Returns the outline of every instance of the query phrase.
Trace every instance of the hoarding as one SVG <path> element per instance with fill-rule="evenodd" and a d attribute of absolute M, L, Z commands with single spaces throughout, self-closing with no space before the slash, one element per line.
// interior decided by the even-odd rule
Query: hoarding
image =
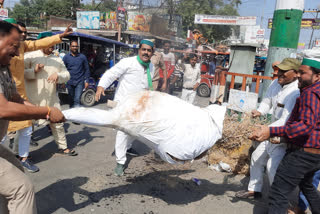
<path fill-rule="evenodd" d="M 7 19 L 8 17 L 8 10 L 6 9 L 0 8 L 0 20 Z"/>
<path fill-rule="evenodd" d="M 138 31 L 149 32 L 150 30 L 150 26 L 152 19 L 152 15 L 135 12 L 129 12 L 128 10 L 128 30 L 134 31 Z"/>
<path fill-rule="evenodd" d="M 202 24 L 221 25 L 256 25 L 256 17 L 254 16 L 226 16 L 214 15 L 210 15 L 196 14 L 195 17 L 194 23 L 197 24 Z"/>
<path fill-rule="evenodd" d="M 77 28 L 82 29 L 100 29 L 100 22 L 99 20 L 100 16 L 100 12 L 98 11 L 77 11 L 76 16 L 77 14 Z"/>
<path fill-rule="evenodd" d="M 240 31 L 241 33 L 243 36 L 244 34 L 244 43 L 259 44 L 263 43 L 264 41 L 265 30 L 260 28 L 260 26 L 256 25 L 258 26 L 241 26 Z M 245 31 L 243 32 L 241 32 L 241 31 Z"/>
<path fill-rule="evenodd" d="M 301 20 L 301 28 L 307 28 L 320 29 L 320 19 L 306 18 L 305 18 Z M 274 20 L 270 18 L 269 20 L 268 18 L 268 28 L 271 29 L 272 27 L 273 21 Z"/>
<path fill-rule="evenodd" d="M 305 43 L 298 43 L 298 49 L 305 49 Z"/>
<path fill-rule="evenodd" d="M 118 28 L 117 17 L 117 13 L 114 11 L 110 11 L 112 12 L 106 12 L 100 13 L 100 29 L 103 30 L 117 30 Z"/>

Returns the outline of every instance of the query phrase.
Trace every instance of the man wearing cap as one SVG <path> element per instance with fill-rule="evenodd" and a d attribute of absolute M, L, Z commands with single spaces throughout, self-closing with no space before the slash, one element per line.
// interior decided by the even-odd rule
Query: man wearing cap
<path fill-rule="evenodd" d="M 70 78 L 70 74 L 66 68 L 61 58 L 53 54 L 53 46 L 44 49 L 32 52 L 26 55 L 24 60 L 25 68 L 25 81 L 27 96 L 30 102 L 38 106 L 54 106 L 60 109 L 60 103 L 56 93 L 56 83 L 63 83 L 67 82 Z M 49 123 L 53 136 L 58 147 L 58 153 L 70 156 L 74 156 L 78 154 L 75 151 L 68 148 L 64 128 L 62 123 Z M 48 121 L 43 120 L 39 120 L 38 123 L 40 125 L 47 125 Z M 51 35 L 49 34 L 42 36 L 46 37 Z"/>
<path fill-rule="evenodd" d="M 101 95 L 105 95 L 104 93 L 105 89 L 109 87 L 118 77 L 119 81 L 115 94 L 114 100 L 117 102 L 124 102 L 124 99 L 127 95 L 136 93 L 140 91 L 147 90 L 153 90 L 152 82 L 152 78 L 154 75 L 154 67 L 150 60 L 153 54 L 153 50 L 154 44 L 149 40 L 141 40 L 139 49 L 138 56 L 131 57 L 123 59 L 114 66 L 109 70 L 104 73 L 98 85 L 96 96 L 96 101 L 100 100 Z M 116 157 L 117 165 L 115 169 L 115 175 L 122 176 L 124 172 L 124 165 L 126 161 L 126 155 L 127 151 L 131 153 L 131 148 L 134 138 L 129 135 L 125 134 L 124 132 L 118 131 L 116 136 L 115 153 Z"/>
<path fill-rule="evenodd" d="M 19 51 L 19 56 L 16 56 L 11 59 L 9 68 L 13 78 L 16 84 L 17 90 L 19 94 L 23 99 L 28 100 L 26 93 L 25 87 L 24 70 L 24 53 L 33 51 L 52 46 L 61 42 L 63 37 L 66 37 L 72 33 L 72 29 L 70 24 L 66 29 L 64 33 L 57 35 L 34 41 L 26 40 L 25 34 L 21 34 L 21 39 Z M 36 172 L 40 169 L 35 165 L 28 159 L 29 147 L 31 139 L 32 129 L 32 120 L 27 120 L 25 121 L 13 121 L 9 123 L 8 132 L 17 132 L 17 136 L 19 147 L 19 156 L 21 160 L 22 165 L 30 172 Z M 17 23 L 14 19 L 10 18 L 11 19 L 4 20 L 18 27 Z"/>
<path fill-rule="evenodd" d="M 312 213 L 320 213 L 320 196 L 316 189 L 312 184 L 314 173 L 320 169 L 320 124 L 319 126 L 320 117 L 320 52 L 315 52 L 305 56 L 299 69 L 298 76 L 298 84 L 301 94 L 297 100 L 291 115 L 285 125 L 274 127 L 260 126 L 252 133 L 252 138 L 258 141 L 263 141 L 271 137 L 277 136 L 286 138 L 288 149 L 277 170 L 273 183 L 269 192 L 269 213 L 275 214 L 280 213 L 287 213 L 288 201 L 288 196 L 298 185 L 306 197 L 310 205 Z"/>
<path fill-rule="evenodd" d="M 287 121 L 294 106 L 299 93 L 297 75 L 300 64 L 299 60 L 292 58 L 286 58 L 279 64 L 275 66 L 278 68 L 278 80 L 274 80 L 272 84 L 269 88 L 266 97 L 260 105 L 258 110 L 252 112 L 252 117 L 257 117 L 261 115 L 271 114 L 271 122 L 270 127 L 279 126 L 283 125 Z M 286 150 L 286 145 L 282 139 L 272 139 L 278 143 L 274 144 L 267 140 L 261 142 L 252 154 L 250 168 L 250 179 L 247 191 L 240 191 L 236 193 L 236 197 L 241 198 L 259 198 L 263 194 L 261 194 L 263 182 L 263 174 L 265 166 L 266 166 L 268 178 L 270 185 L 273 183 L 274 176 L 278 167 L 278 166 L 284 155 Z"/>

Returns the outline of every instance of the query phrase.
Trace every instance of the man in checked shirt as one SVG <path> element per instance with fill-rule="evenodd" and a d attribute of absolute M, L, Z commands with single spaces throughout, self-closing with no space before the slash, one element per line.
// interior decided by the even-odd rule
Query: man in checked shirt
<path fill-rule="evenodd" d="M 259 126 L 252 134 L 252 139 L 259 141 L 263 141 L 275 136 L 285 137 L 288 145 L 288 149 L 278 168 L 272 185 L 269 194 L 269 214 L 282 214 L 287 213 L 288 201 L 288 196 L 298 185 L 306 197 L 310 205 L 312 213 L 316 214 L 320 214 L 320 196 L 316 189 L 312 183 L 315 172 L 320 169 L 320 52 L 307 55 L 303 60 L 298 72 L 299 87 L 301 91 L 301 95 L 297 99 L 295 106 L 290 117 L 284 126 L 276 127 Z"/>

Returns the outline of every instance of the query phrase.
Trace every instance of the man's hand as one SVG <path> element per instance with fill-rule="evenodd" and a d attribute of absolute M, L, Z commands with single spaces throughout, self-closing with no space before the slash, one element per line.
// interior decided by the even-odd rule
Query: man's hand
<path fill-rule="evenodd" d="M 167 82 L 168 81 L 164 80 L 160 89 L 161 92 L 165 92 L 167 89 Z"/>
<path fill-rule="evenodd" d="M 271 137 L 270 140 L 271 143 L 274 144 L 280 144 L 281 142 L 281 137 Z"/>
<path fill-rule="evenodd" d="M 197 83 L 193 86 L 193 90 L 196 91 L 199 85 L 199 83 Z"/>
<path fill-rule="evenodd" d="M 85 82 L 84 88 L 87 89 L 89 85 L 89 83 L 87 82 Z"/>
<path fill-rule="evenodd" d="M 98 101 L 100 100 L 101 96 L 101 95 L 105 96 L 105 92 L 104 94 L 105 89 L 103 87 L 99 86 L 98 85 L 97 91 L 95 96 L 95 100 Z"/>
<path fill-rule="evenodd" d="M 65 31 L 61 34 L 59 34 L 60 38 L 63 38 L 68 36 L 73 33 L 72 27 L 71 29 L 72 24 L 69 24 Z"/>
<path fill-rule="evenodd" d="M 49 82 L 47 83 L 55 83 L 53 84 L 57 83 L 58 79 L 59 78 L 57 73 L 56 72 L 54 73 L 48 77 L 47 81 Z"/>
<path fill-rule="evenodd" d="M 65 121 L 65 118 L 61 111 L 58 108 L 54 107 L 49 108 L 51 109 L 49 117 L 50 122 L 55 123 L 60 123 Z"/>
<path fill-rule="evenodd" d="M 269 127 L 264 125 L 260 125 L 258 126 L 256 127 L 258 128 L 255 128 L 252 134 L 251 139 L 254 140 L 261 142 L 266 140 L 270 138 L 270 134 Z"/>
<path fill-rule="evenodd" d="M 261 112 L 257 111 L 258 110 L 253 110 L 251 113 L 252 117 L 257 117 L 261 116 Z"/>
<path fill-rule="evenodd" d="M 34 67 L 34 72 L 37 73 L 41 71 L 44 67 L 44 64 L 36 64 L 35 69 Z"/>

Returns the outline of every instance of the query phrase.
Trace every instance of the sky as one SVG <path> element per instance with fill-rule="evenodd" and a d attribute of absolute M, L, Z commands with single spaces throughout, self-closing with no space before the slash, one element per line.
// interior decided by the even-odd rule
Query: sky
<path fill-rule="evenodd" d="M 266 29 L 265 38 L 265 39 L 269 39 L 271 30 L 267 28 L 268 19 L 273 17 L 274 9 L 275 11 L 276 0 L 242 0 L 243 2 L 239 7 L 238 13 L 242 16 L 257 16 L 257 25 L 260 25 L 261 20 L 261 16 L 262 12 L 264 14 L 262 22 L 262 28 Z M 312 30 L 310 29 L 301 29 L 300 34 L 299 42 L 307 44 L 306 45 L 306 47 L 308 47 Z M 304 4 L 305 6 L 305 10 L 313 9 L 317 9 L 317 8 L 320 4 L 320 0 L 305 0 Z M 317 13 L 304 13 L 302 18 L 315 18 L 316 14 Z M 319 38 L 320 40 L 320 30 L 314 30 L 313 39 L 315 38 Z M 320 12 L 318 16 L 320 19 Z"/>

